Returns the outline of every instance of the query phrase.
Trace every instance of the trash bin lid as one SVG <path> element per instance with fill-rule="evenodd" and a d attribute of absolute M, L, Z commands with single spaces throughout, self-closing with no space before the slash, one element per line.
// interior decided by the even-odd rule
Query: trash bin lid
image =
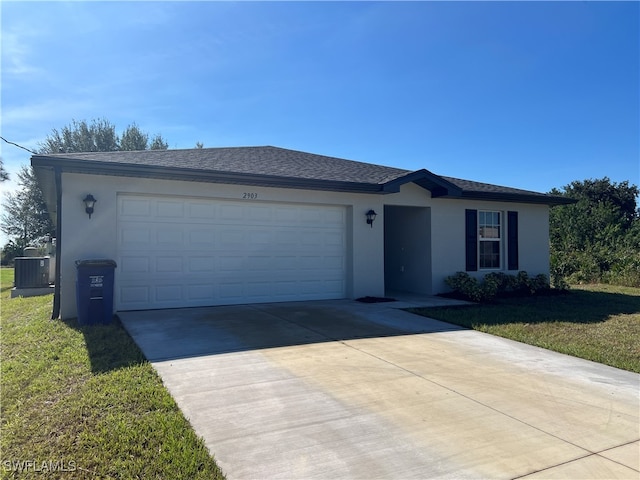
<path fill-rule="evenodd" d="M 112 267 L 116 268 L 117 266 L 116 261 L 109 259 L 89 259 L 85 260 L 76 260 L 76 267 Z"/>

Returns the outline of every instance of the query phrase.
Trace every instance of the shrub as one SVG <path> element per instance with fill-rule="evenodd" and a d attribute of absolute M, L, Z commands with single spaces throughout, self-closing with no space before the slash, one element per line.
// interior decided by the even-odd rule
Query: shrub
<path fill-rule="evenodd" d="M 482 297 L 482 292 L 479 283 L 476 278 L 472 277 L 465 272 L 457 272 L 455 275 L 445 278 L 445 283 L 456 292 L 474 301 L 481 301 Z"/>
<path fill-rule="evenodd" d="M 456 274 L 445 279 L 445 283 L 455 291 L 467 298 L 476 302 L 485 302 L 494 298 L 499 290 L 499 279 L 496 275 L 480 282 L 475 278 L 464 272 L 457 272 Z"/>
<path fill-rule="evenodd" d="M 550 286 L 547 276 L 543 274 L 539 274 L 532 278 L 525 271 L 521 271 L 516 275 L 507 275 L 501 272 L 493 272 L 486 274 L 481 281 L 465 272 L 458 272 L 454 275 L 445 278 L 445 283 L 457 293 L 473 301 L 480 302 L 487 302 L 498 296 L 504 295 L 511 292 L 523 295 L 530 295 L 549 290 Z"/>
<path fill-rule="evenodd" d="M 537 274 L 534 278 L 530 280 L 529 287 L 532 294 L 550 289 L 550 285 L 549 280 L 547 276 L 543 274 Z"/>
<path fill-rule="evenodd" d="M 507 291 L 512 289 L 513 280 L 510 276 L 501 272 L 492 272 L 484 276 L 484 281 L 488 284 L 495 285 L 497 291 Z"/>

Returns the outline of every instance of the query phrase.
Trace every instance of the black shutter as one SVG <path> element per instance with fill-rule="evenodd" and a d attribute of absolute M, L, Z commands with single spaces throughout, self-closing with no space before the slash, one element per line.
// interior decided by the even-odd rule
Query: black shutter
<path fill-rule="evenodd" d="M 465 212 L 465 233 L 466 255 L 466 271 L 478 271 L 478 235 L 477 214 L 477 210 L 467 209 Z"/>
<path fill-rule="evenodd" d="M 507 249 L 508 255 L 508 270 L 519 270 L 518 238 L 518 212 L 509 210 L 508 215 Z"/>

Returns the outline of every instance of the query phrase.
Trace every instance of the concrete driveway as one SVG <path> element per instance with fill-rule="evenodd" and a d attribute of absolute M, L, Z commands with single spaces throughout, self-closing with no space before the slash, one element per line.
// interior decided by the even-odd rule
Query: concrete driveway
<path fill-rule="evenodd" d="M 119 313 L 121 320 L 159 374 L 184 413 L 230 479 L 348 479 L 471 478 L 640 479 L 640 375 L 627 372 L 413 315 L 395 308 L 406 304 L 392 303 L 364 304 L 347 300 Z"/>

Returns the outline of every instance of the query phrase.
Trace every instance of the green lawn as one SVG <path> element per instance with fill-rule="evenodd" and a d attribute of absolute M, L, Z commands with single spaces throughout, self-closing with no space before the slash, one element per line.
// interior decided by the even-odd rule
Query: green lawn
<path fill-rule="evenodd" d="M 162 384 L 160 379 L 128 335 L 118 323 L 106 326 L 79 327 L 74 321 L 50 321 L 52 296 L 10 299 L 14 270 L 2 268 L 0 272 L 1 345 L 0 380 L 1 391 L 0 478 L 223 479 L 223 475 Z M 495 304 L 448 308 L 413 309 L 416 313 L 640 373 L 640 289 L 606 286 L 574 287 L 567 295 L 498 300 Z M 18 473 L 20 464 L 28 469 Z"/>
<path fill-rule="evenodd" d="M 640 373 L 640 289 L 607 285 L 575 286 L 567 294 L 563 295 L 500 299 L 491 304 L 456 307 L 411 309 L 415 313 L 496 335 L 627 370 Z"/>
<path fill-rule="evenodd" d="M 225 478 L 201 441 L 196 435 L 153 369 L 118 322 L 107 326 L 78 327 L 75 321 L 51 321 L 52 296 L 10 299 L 14 270 L 4 268 L 0 270 L 1 346 L 0 381 L 1 389 L 0 478 L 205 479 Z M 16 471 L 22 466 L 26 471 Z"/>

